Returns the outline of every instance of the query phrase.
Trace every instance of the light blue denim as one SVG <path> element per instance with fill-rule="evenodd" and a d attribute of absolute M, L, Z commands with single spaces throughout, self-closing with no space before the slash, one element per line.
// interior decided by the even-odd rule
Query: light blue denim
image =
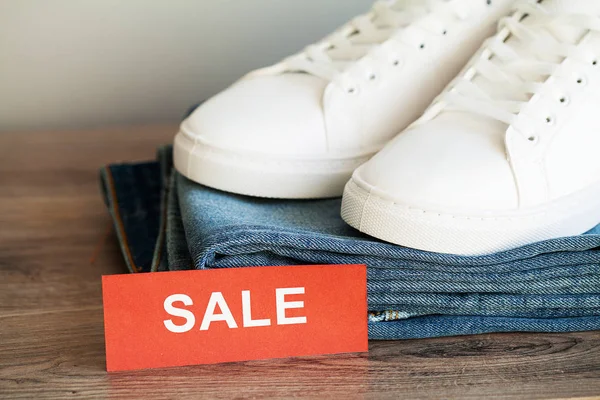
<path fill-rule="evenodd" d="M 176 173 L 169 174 L 172 150 L 167 146 L 159 151 L 160 164 L 127 164 L 108 166 L 101 171 L 106 202 L 117 227 L 127 263 L 132 271 L 228 268 L 233 267 L 312 264 L 367 264 L 368 270 L 369 336 L 373 339 L 399 339 L 516 331 L 560 332 L 600 329 L 600 226 L 583 235 L 546 241 L 499 253 L 482 256 L 462 256 L 431 253 L 388 244 L 364 235 L 345 224 L 339 215 L 340 199 L 301 201 L 252 198 L 218 191 L 194 183 Z M 156 225 L 154 237 L 141 238 L 140 227 L 147 230 L 148 220 L 138 221 L 138 217 L 151 215 Z M 128 259 L 126 252 L 140 256 Z M 142 198 L 153 198 L 152 204 Z"/>

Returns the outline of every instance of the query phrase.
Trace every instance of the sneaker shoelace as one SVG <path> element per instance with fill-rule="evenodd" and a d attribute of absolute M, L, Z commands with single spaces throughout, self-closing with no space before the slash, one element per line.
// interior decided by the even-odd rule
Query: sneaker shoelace
<path fill-rule="evenodd" d="M 356 18 L 319 43 L 309 46 L 301 53 L 284 60 L 285 70 L 291 72 L 304 72 L 327 80 L 331 80 L 353 63 L 364 57 L 371 50 L 389 39 L 394 39 L 394 34 L 400 29 L 418 21 L 426 31 L 443 33 L 440 27 L 454 20 L 462 20 L 468 17 L 468 9 L 466 3 L 460 1 L 440 0 L 381 0 L 376 2 L 369 13 Z M 422 21 L 421 17 L 434 13 L 439 18 L 435 20 Z"/>
<path fill-rule="evenodd" d="M 502 20 L 499 26 L 507 31 L 505 36 L 499 35 L 489 39 L 481 56 L 465 73 L 456 79 L 425 114 L 424 121 L 445 109 L 464 111 L 489 117 L 513 127 L 531 141 L 536 140 L 530 129 L 540 116 L 528 116 L 524 119 L 518 117 L 526 104 L 539 92 L 550 75 L 557 76 L 557 68 L 567 58 L 595 65 L 599 62 L 593 48 L 586 48 L 576 45 L 588 32 L 600 32 L 600 18 L 594 16 L 577 14 L 554 14 L 545 9 L 542 2 L 520 3 L 515 14 Z M 557 90 L 557 99 L 564 103 L 565 99 Z M 582 77 L 576 78 L 578 84 L 583 84 Z M 551 117 L 545 116 L 546 122 L 551 124 Z"/>

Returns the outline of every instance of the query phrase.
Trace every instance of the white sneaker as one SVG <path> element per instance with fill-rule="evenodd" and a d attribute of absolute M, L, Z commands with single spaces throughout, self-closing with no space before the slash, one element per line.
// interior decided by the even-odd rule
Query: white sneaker
<path fill-rule="evenodd" d="M 371 13 L 355 19 L 324 40 L 273 66 L 252 72 L 234 85 L 206 102 L 184 121 L 175 140 L 174 163 L 179 172 L 194 181 L 222 190 L 256 196 L 287 198 L 314 198 L 340 196 L 354 169 L 366 161 L 400 131 L 416 119 L 464 65 L 486 37 L 492 34 L 498 19 L 509 12 L 512 0 L 396 0 L 376 3 Z"/>
<path fill-rule="evenodd" d="M 584 233 L 600 222 L 600 71 L 600 1 L 578 0 L 544 0 L 539 3 L 522 3 L 515 15 L 502 21 L 499 33 L 488 41 L 470 63 L 464 73 L 455 80 L 422 117 L 368 162 L 356 170 L 345 189 L 342 208 L 343 219 L 362 232 L 395 244 L 436 252 L 463 254 L 481 254 L 503 250 L 546 239 Z"/>

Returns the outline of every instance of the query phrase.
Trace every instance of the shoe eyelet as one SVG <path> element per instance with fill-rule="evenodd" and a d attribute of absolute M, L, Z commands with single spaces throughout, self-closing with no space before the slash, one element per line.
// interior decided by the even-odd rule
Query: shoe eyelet
<path fill-rule="evenodd" d="M 486 3 L 488 6 L 492 4 L 492 0 L 486 0 Z"/>
<path fill-rule="evenodd" d="M 570 103 L 570 99 L 566 96 L 561 96 L 558 100 L 560 103 L 566 106 L 567 105 Z"/>
<path fill-rule="evenodd" d="M 421 43 L 419 46 L 420 49 L 424 49 L 425 47 L 425 43 Z"/>
<path fill-rule="evenodd" d="M 358 94 L 358 88 L 354 86 L 353 86 L 346 88 L 346 92 L 351 95 L 355 95 Z"/>
<path fill-rule="evenodd" d="M 536 135 L 532 135 L 527 138 L 527 139 L 529 142 L 534 143 L 538 141 L 538 137 Z"/>
<path fill-rule="evenodd" d="M 598 65 L 598 61 L 597 60 L 593 60 L 591 64 L 594 66 L 597 66 Z"/>
<path fill-rule="evenodd" d="M 448 33 L 447 29 L 445 29 L 442 31 L 442 35 L 447 35 Z"/>
<path fill-rule="evenodd" d="M 400 61 L 396 59 L 397 60 L 393 60 L 392 63 L 392 65 L 395 67 L 399 66 L 400 62 Z"/>
<path fill-rule="evenodd" d="M 545 121 L 548 126 L 549 125 L 554 125 L 555 123 L 555 118 L 552 116 L 550 115 L 545 118 Z"/>
<path fill-rule="evenodd" d="M 373 74 L 369 75 L 369 80 L 372 81 L 373 81 L 377 79 L 377 75 L 376 74 Z"/>
<path fill-rule="evenodd" d="M 580 77 L 576 79 L 576 83 L 581 86 L 585 86 L 587 83 L 586 79 L 584 77 Z"/>

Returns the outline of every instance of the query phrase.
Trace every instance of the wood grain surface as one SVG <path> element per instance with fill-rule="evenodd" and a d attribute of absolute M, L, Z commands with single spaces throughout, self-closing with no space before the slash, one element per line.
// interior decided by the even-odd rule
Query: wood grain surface
<path fill-rule="evenodd" d="M 100 275 L 126 272 L 108 216 L 100 197 L 97 175 L 98 167 L 109 162 L 152 159 L 157 145 L 170 141 L 176 126 L 144 126 L 76 132 L 0 133 L 0 398 L 145 398 L 278 398 L 299 397 L 421 399 L 504 399 L 591 398 L 600 393 L 600 332 L 562 334 L 501 334 L 421 340 L 371 342 L 369 354 L 299 358 L 106 374 L 105 368 Z"/>

